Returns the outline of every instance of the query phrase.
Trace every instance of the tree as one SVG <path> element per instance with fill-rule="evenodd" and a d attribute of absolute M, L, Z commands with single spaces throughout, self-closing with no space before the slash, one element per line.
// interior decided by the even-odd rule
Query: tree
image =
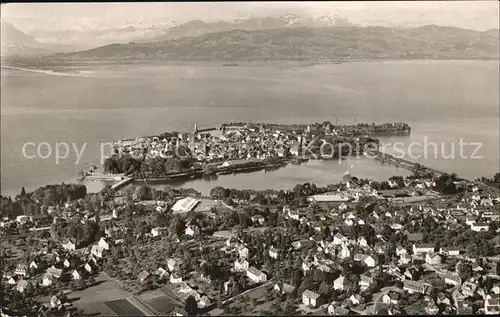
<path fill-rule="evenodd" d="M 459 263 L 457 268 L 457 272 L 460 278 L 464 281 L 469 280 L 473 273 L 472 266 L 468 263 Z"/>
<path fill-rule="evenodd" d="M 301 283 L 303 275 L 301 271 L 297 269 L 294 272 L 293 278 L 293 282 L 294 286 L 298 287 Z"/>
<path fill-rule="evenodd" d="M 324 276 L 323 271 L 322 271 L 318 269 L 317 268 L 314 272 L 314 280 L 315 282 L 319 282 L 323 280 L 324 280 Z"/>
<path fill-rule="evenodd" d="M 320 285 L 318 291 L 321 295 L 326 295 L 330 292 L 331 286 L 325 281 L 323 281 Z"/>
<path fill-rule="evenodd" d="M 493 182 L 498 183 L 500 183 L 500 173 L 496 173 L 493 178 Z"/>
<path fill-rule="evenodd" d="M 196 299 L 191 295 L 189 295 L 186 300 L 185 305 L 185 311 L 191 316 L 196 314 L 198 308 L 197 305 Z"/>
<path fill-rule="evenodd" d="M 302 294 L 305 290 L 310 289 L 313 287 L 314 283 L 313 279 L 310 276 L 306 276 L 300 285 L 297 292 L 298 292 L 298 295 L 302 295 Z"/>

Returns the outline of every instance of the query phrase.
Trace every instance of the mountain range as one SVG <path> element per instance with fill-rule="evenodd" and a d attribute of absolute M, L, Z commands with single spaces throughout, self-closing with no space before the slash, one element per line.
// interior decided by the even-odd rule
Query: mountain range
<path fill-rule="evenodd" d="M 114 27 L 94 25 L 80 25 L 71 29 L 40 29 L 24 33 L 8 23 L 2 22 L 1 32 L 2 57 L 16 55 L 37 55 L 50 56 L 51 60 L 71 59 L 185 60 L 194 61 L 219 60 L 229 61 L 252 60 L 299 60 L 320 61 L 345 59 L 452 58 L 480 59 L 485 58 L 499 58 L 499 29 L 484 32 L 453 27 L 431 25 L 409 28 L 372 26 L 364 27 L 353 25 L 347 20 L 333 13 L 320 16 L 309 16 L 303 17 L 293 14 L 287 14 L 277 17 L 252 17 L 230 21 L 207 22 L 196 20 L 177 25 L 172 21 L 153 23 L 136 22 Z"/>
<path fill-rule="evenodd" d="M 202 61 L 215 60 L 220 61 L 281 60 L 299 60 L 320 62 L 337 60 L 394 59 L 497 59 L 499 55 L 499 30 L 491 30 L 485 32 L 433 25 L 403 29 L 397 29 L 382 27 L 369 27 L 341 26 L 333 28 L 324 27 L 320 28 L 302 27 L 250 30 L 237 29 L 169 40 L 143 43 L 113 44 L 79 52 L 55 55 L 54 57 L 68 60 L 79 59 L 186 61 Z"/>
<path fill-rule="evenodd" d="M 269 17 L 261 18 L 251 17 L 229 21 L 206 22 L 198 20 L 191 21 L 177 25 L 174 21 L 163 21 L 154 23 L 134 22 L 112 27 L 92 24 L 86 25 L 78 25 L 74 27 L 61 29 L 56 28 L 42 27 L 30 31 L 25 34 L 9 23 L 2 23 L 2 48 L 5 53 L 20 54 L 44 54 L 57 51 L 64 52 L 81 49 L 87 49 L 114 43 L 124 43 L 135 42 L 140 43 L 162 41 L 226 31 L 237 29 L 246 30 L 273 29 L 305 26 L 310 27 L 330 27 L 351 25 L 348 21 L 334 13 L 314 17 L 300 17 L 290 13 L 279 17 Z M 4 32 L 9 35 L 4 37 Z"/>
<path fill-rule="evenodd" d="M 313 28 L 330 27 L 343 27 L 352 25 L 349 21 L 333 13 L 315 17 L 301 17 L 297 15 L 289 13 L 279 17 L 250 18 L 230 22 L 226 21 L 208 22 L 204 22 L 199 20 L 195 20 L 167 29 L 163 35 L 141 41 L 136 41 L 137 43 L 144 42 L 153 42 L 177 39 L 177 38 L 198 36 L 206 34 L 229 31 L 237 29 L 250 31 L 257 30 L 277 29 L 282 28 L 309 27 Z"/>

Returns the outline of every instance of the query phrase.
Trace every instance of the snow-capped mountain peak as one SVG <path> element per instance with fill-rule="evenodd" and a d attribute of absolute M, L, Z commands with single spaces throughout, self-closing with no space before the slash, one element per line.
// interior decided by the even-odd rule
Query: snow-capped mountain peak
<path fill-rule="evenodd" d="M 141 20 L 139 20 L 140 21 L 126 23 L 118 27 L 119 30 L 127 29 L 144 30 L 159 28 L 168 28 L 172 27 L 176 25 L 174 21 L 163 21 L 155 23 L 146 23 Z"/>
<path fill-rule="evenodd" d="M 295 25 L 299 23 L 301 18 L 294 14 L 288 13 L 278 18 L 282 21 L 286 22 L 287 24 L 287 26 Z"/>
<path fill-rule="evenodd" d="M 318 16 L 314 18 L 314 20 L 324 26 L 330 27 L 334 26 L 347 25 L 350 23 L 347 20 L 341 17 L 337 14 L 333 12 L 332 12 L 325 15 Z"/>

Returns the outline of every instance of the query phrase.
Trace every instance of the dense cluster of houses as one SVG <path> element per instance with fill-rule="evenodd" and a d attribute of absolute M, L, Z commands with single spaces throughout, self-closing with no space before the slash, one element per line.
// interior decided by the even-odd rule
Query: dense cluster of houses
<path fill-rule="evenodd" d="M 233 125 L 225 126 L 219 131 L 208 133 L 199 132 L 195 129 L 192 133 L 172 133 L 163 135 L 161 139 L 157 137 L 140 138 L 133 140 L 116 141 L 113 146 L 120 153 L 126 152 L 138 158 L 145 154 L 147 158 L 162 157 L 166 158 L 175 155 L 175 149 L 182 146 L 190 149 L 195 158 L 199 161 L 212 161 L 246 159 L 263 159 L 276 157 L 299 156 L 303 148 L 317 137 L 339 136 L 351 131 L 336 130 L 333 125 L 327 124 L 317 127 L 308 126 L 304 129 L 296 129 L 284 127 L 283 128 L 264 125 L 245 124 L 247 125 Z"/>
<path fill-rule="evenodd" d="M 431 314 L 441 312 L 445 306 L 459 313 L 467 313 L 472 311 L 471 298 L 482 303 L 480 311 L 486 314 L 497 314 L 499 310 L 499 298 L 500 288 L 485 289 L 482 285 L 486 278 L 500 279 L 498 275 L 498 262 L 493 259 L 482 259 L 467 253 L 464 247 L 445 246 L 436 248 L 436 243 L 424 243 L 422 232 L 409 232 L 408 228 L 425 219 L 429 219 L 444 230 L 469 230 L 474 234 L 491 231 L 500 218 L 495 211 L 500 199 L 483 193 L 473 186 L 459 203 L 420 203 L 389 208 L 383 203 L 364 217 L 353 207 L 364 197 L 369 197 L 375 201 L 383 200 L 369 185 L 363 186 L 347 186 L 347 190 L 311 196 L 307 199 L 307 205 L 297 208 L 287 205 L 273 207 L 273 212 L 277 213 L 287 222 L 294 221 L 304 227 L 309 227 L 311 231 L 292 242 L 290 250 L 283 250 L 274 245 L 263 245 L 272 261 L 278 261 L 290 253 L 301 258 L 301 270 L 305 273 L 316 270 L 327 272 L 341 271 L 340 264 L 343 260 L 350 259 L 365 268 L 357 282 L 360 290 L 364 292 L 374 288 L 376 274 L 382 271 L 401 283 L 401 287 L 384 293 L 377 300 L 392 309 L 410 294 L 421 294 L 425 302 L 425 312 Z M 21 260 L 12 272 L 3 272 L 3 277 L 7 285 L 23 293 L 39 288 L 59 288 L 66 283 L 89 280 L 99 269 L 102 262 L 118 244 L 123 242 L 125 229 L 116 224 L 105 228 L 105 237 L 82 249 L 73 239 L 63 239 L 53 251 L 39 241 L 37 253 L 32 255 L 29 261 Z M 263 267 L 253 260 L 250 245 L 242 239 L 234 237 L 224 237 L 225 241 L 221 251 L 237 256 L 235 261 L 231 260 L 232 274 L 244 275 L 252 285 L 271 283 L 273 289 L 280 294 L 291 294 L 296 288 L 284 280 L 274 280 L 276 274 L 267 267 Z M 170 285 L 173 292 L 183 300 L 191 296 L 195 299 L 199 308 L 209 307 L 213 300 L 194 286 L 190 276 L 184 276 L 179 269 L 182 259 L 172 258 L 150 272 L 144 269 L 135 272 L 138 283 L 146 284 L 153 279 Z M 362 311 L 366 304 L 360 294 L 354 294 L 347 299 L 349 305 L 333 302 L 311 289 L 307 289 L 300 296 L 302 305 L 311 308 L 324 307 L 330 315 L 346 314 L 351 309 Z M 170 210 L 161 202 L 140 202 L 149 205 L 155 213 L 170 212 L 184 214 L 194 209 L 200 201 L 195 198 L 187 197 L 177 201 Z M 382 261 L 380 255 L 387 253 L 389 242 L 382 232 L 384 225 L 405 236 L 409 244 L 397 244 L 393 258 Z M 430 274 L 437 275 L 448 288 L 433 298 L 430 293 L 433 287 L 425 277 Z M 183 230 L 184 238 L 191 239 L 204 234 L 204 229 L 197 224 L 188 222 Z M 333 282 L 333 290 L 343 292 L 350 288 L 350 277 L 340 273 Z M 357 226 L 371 226 L 377 236 L 370 237 L 361 233 L 355 238 L 345 233 Z M 145 235 L 152 238 L 164 237 L 168 231 L 166 227 L 154 226 Z M 251 215 L 252 226 L 265 227 L 268 223 L 268 218 L 260 214 Z M 289 137 L 250 129 L 246 133 L 253 135 L 263 134 L 276 140 L 287 141 Z M 12 220 L 4 219 L 2 228 L 13 222 L 24 224 L 33 221 L 27 215 Z M 472 266 L 470 278 L 462 281 L 460 267 L 465 264 Z M 226 131 L 227 138 L 245 138 L 240 130 Z M 59 216 L 77 212 L 69 205 L 56 212 Z M 232 281 L 225 281 L 222 286 L 227 294 Z M 327 226 L 331 235 L 326 239 L 321 234 Z M 89 215 L 81 221 L 91 221 L 96 219 Z M 119 213 L 115 210 L 110 218 L 119 218 Z M 409 218 L 414 220 L 409 224 L 404 221 Z"/>

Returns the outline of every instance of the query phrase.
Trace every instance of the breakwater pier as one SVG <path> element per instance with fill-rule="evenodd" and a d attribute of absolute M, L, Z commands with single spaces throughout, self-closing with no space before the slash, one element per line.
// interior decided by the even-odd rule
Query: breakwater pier
<path fill-rule="evenodd" d="M 432 173 L 435 177 L 439 177 L 444 174 L 450 174 L 430 167 L 424 166 L 416 162 L 401 158 L 379 151 L 376 152 L 370 152 L 368 156 L 382 163 L 385 163 L 395 165 L 395 166 L 404 168 L 413 172 L 419 171 L 424 172 Z M 458 179 L 465 182 L 470 184 L 474 184 L 483 189 L 489 191 L 493 193 L 498 194 L 500 191 L 499 189 L 488 185 L 481 182 L 475 182 L 471 180 L 460 177 Z"/>

